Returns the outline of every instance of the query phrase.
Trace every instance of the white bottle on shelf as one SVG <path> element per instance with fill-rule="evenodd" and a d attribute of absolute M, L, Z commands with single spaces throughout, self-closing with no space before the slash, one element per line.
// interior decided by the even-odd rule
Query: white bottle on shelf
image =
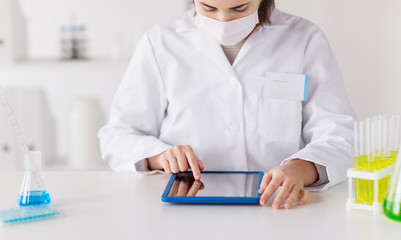
<path fill-rule="evenodd" d="M 69 120 L 68 118 L 69 125 L 68 134 L 69 136 L 68 141 L 69 143 L 68 160 L 70 166 L 75 169 L 87 170 L 94 169 L 105 164 L 101 159 L 99 143 L 97 136 L 97 132 L 101 127 L 103 123 L 103 116 L 98 99 L 89 97 L 78 97 L 73 101 L 69 114 Z"/>

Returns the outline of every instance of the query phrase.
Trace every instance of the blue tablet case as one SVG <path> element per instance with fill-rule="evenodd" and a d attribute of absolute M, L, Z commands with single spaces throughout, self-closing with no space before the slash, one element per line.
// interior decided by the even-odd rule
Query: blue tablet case
<path fill-rule="evenodd" d="M 169 191 L 174 181 L 178 174 L 172 174 L 172 175 L 165 189 L 161 198 L 163 202 L 178 203 L 187 203 L 210 204 L 258 204 L 261 194 L 257 192 L 256 196 L 252 197 L 223 197 L 215 196 L 217 197 L 209 196 L 205 196 L 185 197 L 187 196 L 181 197 L 168 197 Z M 258 189 L 260 188 L 260 184 L 264 174 L 263 172 L 255 171 L 203 171 L 200 173 L 221 173 L 225 174 L 236 173 L 255 173 L 259 174 Z"/>

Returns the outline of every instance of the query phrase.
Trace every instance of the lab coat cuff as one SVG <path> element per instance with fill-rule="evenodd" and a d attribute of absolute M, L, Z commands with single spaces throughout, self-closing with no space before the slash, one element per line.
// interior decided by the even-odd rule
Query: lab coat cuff
<path fill-rule="evenodd" d="M 307 189 L 313 191 L 320 191 L 321 188 L 325 186 L 320 186 L 323 185 L 328 185 L 329 181 L 328 179 L 327 170 L 325 166 L 314 162 L 312 163 L 315 165 L 318 175 L 318 180 L 313 183 L 310 185 L 306 186 Z"/>
<path fill-rule="evenodd" d="M 154 147 L 153 150 L 154 151 L 149 152 L 149 154 L 142 159 L 139 160 L 134 163 L 132 171 L 138 174 L 146 175 L 150 175 L 156 173 L 161 173 L 165 171 L 160 170 L 150 170 L 148 164 L 147 158 L 150 157 L 155 156 L 161 153 L 166 151 L 171 148 L 172 148 L 172 146 L 164 143 L 163 142 L 159 142 L 158 146 Z"/>
<path fill-rule="evenodd" d="M 133 172 L 134 172 L 141 175 L 151 175 L 157 173 L 162 173 L 165 171 L 159 170 L 149 170 L 147 159 L 143 159 L 135 163 L 134 166 Z"/>
<path fill-rule="evenodd" d="M 330 182 L 328 176 L 327 170 L 325 165 L 318 163 L 315 161 L 311 159 L 299 156 L 294 155 L 282 161 L 281 165 L 296 159 L 300 159 L 311 162 L 315 165 L 318 175 L 318 180 L 313 183 L 310 185 L 304 187 L 304 189 L 311 191 L 317 191 L 315 192 L 323 191 L 327 190 Z"/>

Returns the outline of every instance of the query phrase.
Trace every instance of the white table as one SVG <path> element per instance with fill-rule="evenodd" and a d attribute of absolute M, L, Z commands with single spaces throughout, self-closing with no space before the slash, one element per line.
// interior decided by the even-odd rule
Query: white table
<path fill-rule="evenodd" d="M 308 205 L 287 210 L 273 210 L 270 206 L 264 207 L 257 205 L 183 205 L 169 204 L 161 202 L 161 195 L 168 180 L 168 175 L 160 174 L 149 176 L 140 176 L 130 173 L 96 172 L 44 172 L 54 206 L 65 212 L 63 216 L 49 220 L 11 226 L 0 228 L 0 240 L 37 239 L 43 240 L 50 239 L 110 239 L 114 240 L 125 239 L 298 239 L 401 239 L 401 224 L 388 219 L 383 215 L 375 216 L 368 212 L 356 211 L 346 212 L 345 207 L 347 192 L 346 182 L 321 193 L 312 193 Z M 0 209 L 15 207 L 24 172 L 0 172 Z"/>

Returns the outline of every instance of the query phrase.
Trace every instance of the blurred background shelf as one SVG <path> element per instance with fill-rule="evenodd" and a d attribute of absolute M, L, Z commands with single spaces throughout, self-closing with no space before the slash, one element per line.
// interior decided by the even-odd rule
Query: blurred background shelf
<path fill-rule="evenodd" d="M 0 68 L 0 73 L 1 85 L 5 86 L 6 90 L 14 92 L 18 89 L 26 89 L 42 89 L 44 96 L 45 106 L 49 106 L 47 110 L 54 120 L 55 142 L 55 151 L 49 155 L 44 154 L 45 164 L 44 168 L 48 165 L 55 164 L 68 167 L 68 159 L 70 152 L 69 140 L 70 136 L 70 118 L 74 102 L 83 99 L 91 99 L 99 102 L 101 114 L 101 124 L 105 123 L 111 104 L 114 95 L 121 80 L 128 62 L 123 60 L 118 61 L 98 60 L 58 61 L 42 60 L 40 61 L 28 61 L 18 62 L 12 65 Z M 42 122 L 31 123 L 35 119 L 34 114 L 30 116 L 26 114 L 22 116 L 18 109 L 22 103 L 33 101 L 25 98 L 19 93 L 19 100 L 15 97 L 11 97 L 16 105 L 16 115 L 19 120 L 27 139 L 35 138 L 37 134 L 29 134 L 32 127 L 28 126 L 38 126 Z M 99 165 L 103 164 L 99 158 Z M 52 159 L 46 162 L 46 158 Z M 88 169 L 88 167 L 83 167 L 83 169 Z M 17 167 L 21 167 L 19 163 Z"/>

